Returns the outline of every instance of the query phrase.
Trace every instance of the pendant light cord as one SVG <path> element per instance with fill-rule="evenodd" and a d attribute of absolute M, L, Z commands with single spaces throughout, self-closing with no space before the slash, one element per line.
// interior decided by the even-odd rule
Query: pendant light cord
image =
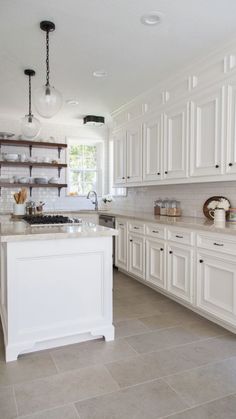
<path fill-rule="evenodd" d="M 50 69 L 49 64 L 49 32 L 47 29 L 46 34 L 46 86 L 49 86 L 50 85 L 49 80 Z"/>
<path fill-rule="evenodd" d="M 32 116 L 31 101 L 31 77 L 29 74 L 29 116 Z"/>

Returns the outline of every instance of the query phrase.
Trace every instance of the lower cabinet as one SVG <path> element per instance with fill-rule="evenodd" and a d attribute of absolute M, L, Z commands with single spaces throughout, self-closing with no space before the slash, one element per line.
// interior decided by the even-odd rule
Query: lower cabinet
<path fill-rule="evenodd" d="M 151 283 L 159 287 L 164 289 L 166 288 L 165 271 L 165 245 L 163 241 L 156 240 L 147 238 L 146 241 L 146 281 Z"/>
<path fill-rule="evenodd" d="M 167 288 L 168 292 L 188 302 L 192 303 L 193 297 L 193 260 L 194 256 L 193 253 L 193 249 L 184 246 L 172 244 L 167 244 Z"/>
<path fill-rule="evenodd" d="M 234 324 L 235 326 L 236 318 L 236 261 L 235 257 L 229 257 L 226 255 L 216 254 L 212 254 L 202 251 L 197 253 L 197 270 L 196 293 L 197 299 L 196 303 L 197 307 L 221 319 Z"/>
<path fill-rule="evenodd" d="M 144 237 L 129 233 L 128 236 L 128 271 L 132 274 L 143 279 L 145 279 L 145 241 Z"/>
<path fill-rule="evenodd" d="M 118 231 L 118 236 L 116 236 L 115 241 L 116 244 L 115 249 L 115 265 L 120 268 L 126 270 L 128 269 L 128 262 L 127 241 L 127 223 L 126 221 L 121 219 L 117 219 L 116 222 L 116 228 Z"/>

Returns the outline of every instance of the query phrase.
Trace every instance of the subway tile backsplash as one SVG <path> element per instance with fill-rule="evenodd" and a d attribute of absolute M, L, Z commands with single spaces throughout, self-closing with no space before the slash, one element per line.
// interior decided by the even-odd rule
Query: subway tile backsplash
<path fill-rule="evenodd" d="M 157 198 L 166 199 L 164 198 L 176 199 L 180 201 L 183 215 L 188 216 L 202 217 L 203 215 L 202 208 L 204 203 L 209 197 L 218 195 L 223 196 L 229 199 L 232 207 L 236 207 L 236 181 L 230 182 L 217 182 L 192 184 L 176 185 L 150 186 L 138 188 L 129 188 L 127 191 L 127 196 L 125 197 L 116 198 L 113 207 L 122 210 L 136 211 L 153 212 L 153 203 Z"/>

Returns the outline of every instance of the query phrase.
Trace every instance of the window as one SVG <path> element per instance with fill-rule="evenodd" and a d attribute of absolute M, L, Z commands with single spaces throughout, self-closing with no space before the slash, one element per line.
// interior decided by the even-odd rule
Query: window
<path fill-rule="evenodd" d="M 84 196 L 91 190 L 95 190 L 100 196 L 102 193 L 102 179 L 103 173 L 102 169 L 103 163 L 103 142 L 85 141 L 80 141 L 70 140 L 68 146 L 68 177 L 69 195 L 74 196 Z"/>

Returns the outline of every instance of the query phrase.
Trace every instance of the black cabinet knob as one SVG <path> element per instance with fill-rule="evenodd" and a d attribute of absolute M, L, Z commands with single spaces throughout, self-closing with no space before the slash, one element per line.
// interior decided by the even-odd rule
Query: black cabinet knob
<path fill-rule="evenodd" d="M 169 254 L 172 254 L 173 252 L 174 251 L 169 251 Z"/>
<path fill-rule="evenodd" d="M 132 238 L 131 240 L 130 238 L 130 242 L 133 242 Z"/>
<path fill-rule="evenodd" d="M 168 171 L 165 171 L 165 174 L 168 174 Z"/>
<path fill-rule="evenodd" d="M 157 175 L 160 175 L 160 172 L 158 172 Z"/>
<path fill-rule="evenodd" d="M 123 179 L 125 179 L 124 175 L 122 178 Z"/>
<path fill-rule="evenodd" d="M 130 176 L 127 176 L 127 179 L 130 179 Z"/>
<path fill-rule="evenodd" d="M 219 165 L 217 164 L 216 163 L 215 168 L 219 168 Z"/>
<path fill-rule="evenodd" d="M 231 163 L 227 164 L 231 167 L 233 166 L 233 163 Z"/>
<path fill-rule="evenodd" d="M 165 249 L 161 248 L 160 247 L 160 251 L 163 251 Z"/>
<path fill-rule="evenodd" d="M 201 258 L 199 261 L 199 263 L 203 263 L 204 262 Z"/>

